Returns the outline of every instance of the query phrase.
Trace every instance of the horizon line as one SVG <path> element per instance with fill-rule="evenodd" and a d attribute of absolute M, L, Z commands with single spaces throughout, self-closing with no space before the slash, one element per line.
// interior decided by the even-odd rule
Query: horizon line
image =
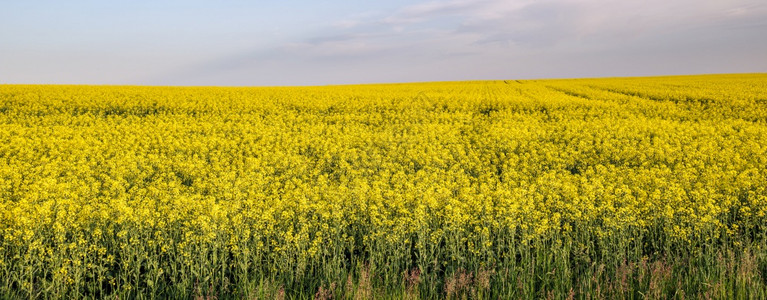
<path fill-rule="evenodd" d="M 0 86 L 69 86 L 92 87 L 155 87 L 160 88 L 164 87 L 169 88 L 290 88 L 313 87 L 329 87 L 352 86 L 383 85 L 431 84 L 446 83 L 512 81 L 582 80 L 599 79 L 621 79 L 644 78 L 683 77 L 708 76 L 745 75 L 767 75 L 767 72 L 745 72 L 741 73 L 709 73 L 642 75 L 618 76 L 598 76 L 576 77 L 549 77 L 527 78 L 513 78 L 479 79 L 453 80 L 387 82 L 351 83 L 344 83 L 317 85 L 174 85 L 150 84 L 146 85 L 138 84 L 89 84 L 67 83 L 0 83 Z"/>

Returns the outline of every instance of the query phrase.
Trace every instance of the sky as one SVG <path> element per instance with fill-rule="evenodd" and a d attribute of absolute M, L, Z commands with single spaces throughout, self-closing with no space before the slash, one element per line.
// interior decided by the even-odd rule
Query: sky
<path fill-rule="evenodd" d="M 182 85 L 233 86 L 312 85 L 430 81 L 670 75 L 681 74 L 767 72 L 767 0 L 537 0 L 353 1 L 349 0 L 217 1 L 94 1 L 20 1 L 0 0 L 0 83 L 49 84 Z"/>

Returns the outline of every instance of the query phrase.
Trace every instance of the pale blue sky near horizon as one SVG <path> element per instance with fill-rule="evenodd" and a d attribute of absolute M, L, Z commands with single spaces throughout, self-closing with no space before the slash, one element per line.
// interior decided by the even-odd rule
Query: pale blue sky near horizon
<path fill-rule="evenodd" d="M 277 1 L 0 1 L 0 83 L 51 84 L 190 85 L 236 86 L 311 85 L 458 80 L 556 78 L 723 73 L 767 72 L 767 2 L 760 0 L 543 0 L 311 1 L 299 0 Z"/>

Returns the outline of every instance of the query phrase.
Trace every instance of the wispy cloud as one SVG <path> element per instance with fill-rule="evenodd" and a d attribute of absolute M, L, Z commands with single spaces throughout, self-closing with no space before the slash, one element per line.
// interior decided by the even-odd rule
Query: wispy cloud
<path fill-rule="evenodd" d="M 313 72 L 327 74 L 328 67 L 338 71 L 335 77 L 300 82 L 315 83 L 381 81 L 402 81 L 386 74 L 401 74 L 387 70 L 395 69 L 416 70 L 411 73 L 423 76 L 420 80 L 463 79 L 465 74 L 483 77 L 501 77 L 547 75 L 559 77 L 570 76 L 631 73 L 625 70 L 618 72 L 610 69 L 603 57 L 637 59 L 640 50 L 657 56 L 643 60 L 655 59 L 658 72 L 685 73 L 705 70 L 698 65 L 681 66 L 674 72 L 665 67 L 671 60 L 683 61 L 696 56 L 680 57 L 681 53 L 699 51 L 701 47 L 715 49 L 718 43 L 732 43 L 736 45 L 716 54 L 725 57 L 741 54 L 744 59 L 762 58 L 761 66 L 767 68 L 767 57 L 745 48 L 767 50 L 767 41 L 758 37 L 767 30 L 767 5 L 755 0 L 682 0 L 678 1 L 658 0 L 629 1 L 591 0 L 450 0 L 424 2 L 405 6 L 389 12 L 369 13 L 329 22 L 328 26 L 298 39 L 266 49 L 213 61 L 200 68 L 201 72 L 211 71 L 222 72 L 233 69 L 260 71 L 256 67 L 266 65 L 285 66 L 281 80 L 289 83 L 290 78 L 312 77 Z M 565 61 L 559 73 L 548 63 Z M 443 69 L 460 70 L 464 74 L 450 74 Z M 722 68 L 722 73 L 734 70 Z"/>

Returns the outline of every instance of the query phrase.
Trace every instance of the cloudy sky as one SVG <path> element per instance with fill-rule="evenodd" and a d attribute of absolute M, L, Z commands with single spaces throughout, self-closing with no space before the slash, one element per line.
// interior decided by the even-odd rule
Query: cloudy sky
<path fill-rule="evenodd" d="M 483 79 L 514 79 L 754 72 L 767 72 L 767 0 L 527 0 L 363 1 L 359 0 L 199 1 L 23 1 L 0 0 L 0 83 L 38 83 L 247 86 L 259 85 L 302 85 Z"/>

